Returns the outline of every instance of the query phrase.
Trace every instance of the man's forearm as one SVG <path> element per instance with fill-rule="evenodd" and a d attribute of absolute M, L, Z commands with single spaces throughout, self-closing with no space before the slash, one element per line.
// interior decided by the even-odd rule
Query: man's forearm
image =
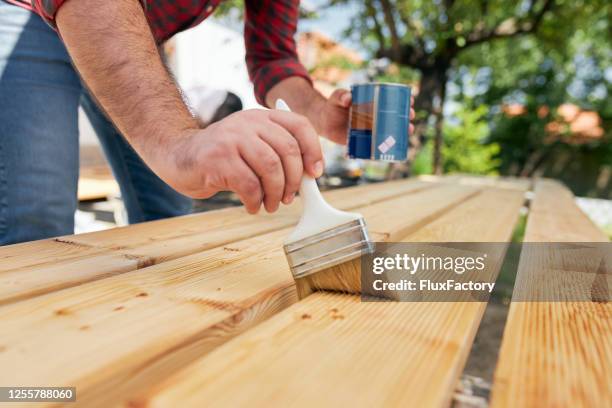
<path fill-rule="evenodd" d="M 86 84 L 113 122 L 145 159 L 152 154 L 154 146 L 167 142 L 181 133 L 183 129 L 197 128 L 197 124 L 182 100 L 180 93 L 163 64 L 141 6 L 138 0 L 116 0 L 112 1 L 90 0 L 67 1 L 59 10 L 56 17 L 58 29 L 76 67 Z"/>
<path fill-rule="evenodd" d="M 320 121 L 319 119 L 326 100 L 308 81 L 301 77 L 290 77 L 283 80 L 270 89 L 266 95 L 266 103 L 268 107 L 274 107 L 276 100 L 280 98 L 286 101 L 293 111 L 305 116 L 309 119 L 318 131 L 321 132 L 319 125 Z"/>

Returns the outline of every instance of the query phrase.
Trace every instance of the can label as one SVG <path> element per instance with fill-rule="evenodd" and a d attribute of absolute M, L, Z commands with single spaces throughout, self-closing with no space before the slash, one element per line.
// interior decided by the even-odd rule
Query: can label
<path fill-rule="evenodd" d="M 348 157 L 382 161 L 404 161 L 407 157 L 409 142 L 409 119 L 411 88 L 400 84 L 386 84 L 370 83 L 351 86 L 352 104 L 350 110 L 350 123 L 348 139 Z"/>

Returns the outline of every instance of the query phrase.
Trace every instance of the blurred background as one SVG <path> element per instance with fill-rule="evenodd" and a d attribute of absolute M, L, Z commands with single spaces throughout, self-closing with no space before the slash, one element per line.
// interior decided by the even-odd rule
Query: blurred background
<path fill-rule="evenodd" d="M 300 58 L 314 79 L 315 86 L 326 96 L 336 88 L 367 81 L 399 82 L 411 85 L 416 96 L 417 126 L 410 145 L 409 162 L 393 165 L 344 159 L 345 148 L 323 141 L 327 170 L 321 187 L 330 188 L 428 174 L 472 174 L 498 176 L 549 177 L 563 181 L 578 197 L 578 203 L 596 223 L 612 235 L 612 97 L 612 5 L 606 0 L 525 0 L 521 1 L 449 0 L 306 0 L 301 3 L 302 17 L 296 39 Z M 258 108 L 244 63 L 243 10 L 242 0 L 226 0 L 215 17 L 173 38 L 164 47 L 168 64 L 194 112 L 205 125 L 239 109 Z M 80 206 L 77 215 L 77 232 L 101 229 L 125 223 L 119 192 L 86 118 L 81 114 L 81 177 L 79 187 Z M 195 202 L 197 212 L 240 203 L 231 193 L 222 193 L 208 200 Z"/>

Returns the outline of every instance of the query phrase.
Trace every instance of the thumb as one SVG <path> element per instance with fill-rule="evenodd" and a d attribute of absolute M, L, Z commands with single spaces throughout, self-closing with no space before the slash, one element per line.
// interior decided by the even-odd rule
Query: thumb
<path fill-rule="evenodd" d="M 349 108 L 351 101 L 351 91 L 344 89 L 337 89 L 330 95 L 329 100 L 330 102 L 336 105 L 345 108 Z"/>

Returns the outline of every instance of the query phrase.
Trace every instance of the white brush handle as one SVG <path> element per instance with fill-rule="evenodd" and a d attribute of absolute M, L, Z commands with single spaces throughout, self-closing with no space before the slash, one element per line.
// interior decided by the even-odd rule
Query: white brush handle
<path fill-rule="evenodd" d="M 309 209 L 318 208 L 323 209 L 329 206 L 323 197 L 319 189 L 315 179 L 307 175 L 303 175 L 300 186 L 299 191 L 305 209 Z"/>
<path fill-rule="evenodd" d="M 335 227 L 348 222 L 361 218 L 360 214 L 344 212 L 334 208 L 327 203 L 320 192 L 315 179 L 305 174 L 304 173 L 299 190 L 303 206 L 303 213 L 298 225 L 286 241 L 286 243 L 294 242 Z M 276 104 L 276 110 L 290 111 L 290 109 L 283 99 L 277 99 Z"/>

